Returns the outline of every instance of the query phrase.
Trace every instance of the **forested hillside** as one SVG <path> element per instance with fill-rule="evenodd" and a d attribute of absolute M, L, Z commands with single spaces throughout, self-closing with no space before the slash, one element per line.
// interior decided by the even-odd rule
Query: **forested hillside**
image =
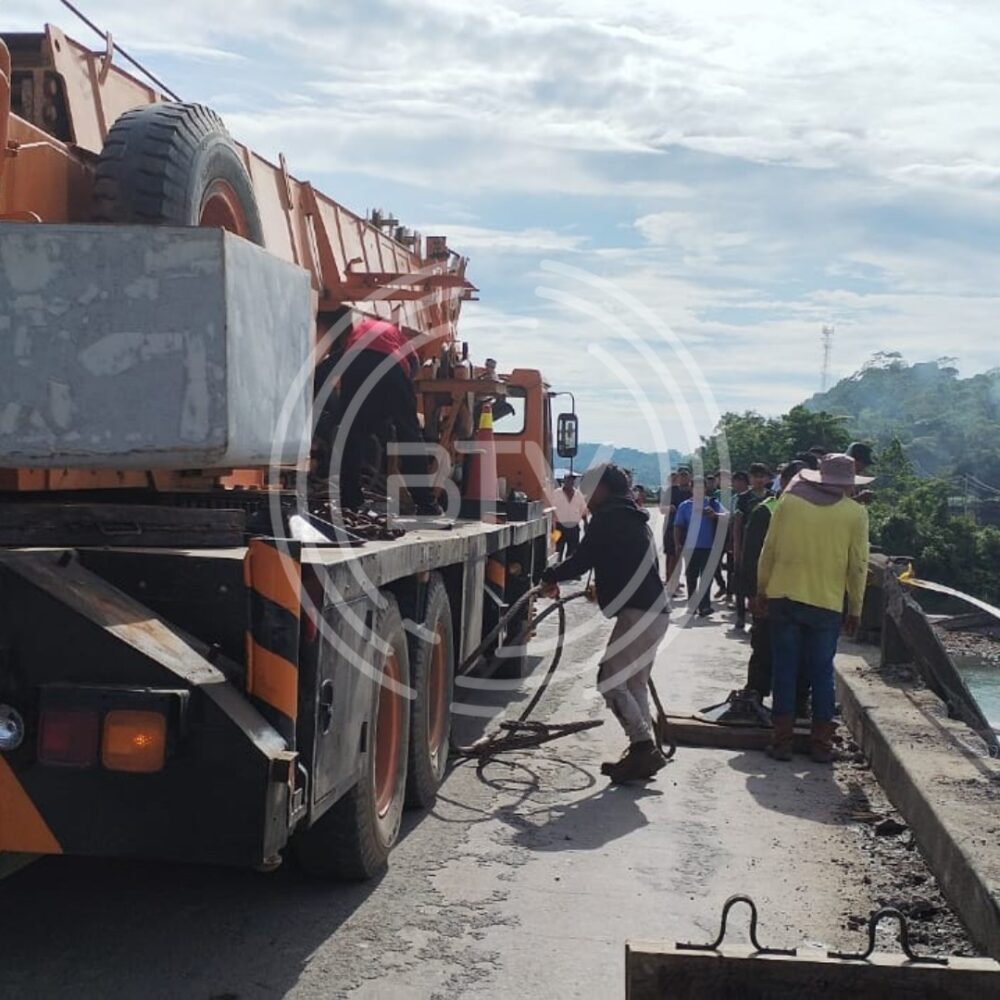
<path fill-rule="evenodd" d="M 1000 368 L 962 379 L 948 358 L 908 365 L 899 354 L 879 353 L 855 375 L 843 380 L 826 392 L 815 395 L 804 403 L 809 410 L 847 417 L 845 424 L 851 435 L 885 447 L 894 437 L 900 440 L 916 472 L 925 475 L 957 473 L 970 475 L 1000 489 Z"/>

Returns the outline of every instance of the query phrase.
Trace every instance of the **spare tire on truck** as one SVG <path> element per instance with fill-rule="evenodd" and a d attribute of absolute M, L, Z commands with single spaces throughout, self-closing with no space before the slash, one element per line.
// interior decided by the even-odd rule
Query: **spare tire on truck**
<path fill-rule="evenodd" d="M 263 246 L 263 231 L 252 183 L 239 151 L 216 112 L 199 104 L 164 102 L 133 109 L 121 115 L 109 131 L 97 164 L 94 191 L 94 213 L 96 221 L 106 223 L 220 227 Z"/>
<path fill-rule="evenodd" d="M 384 869 L 399 833 L 406 794 L 410 715 L 410 663 L 407 639 L 397 601 L 392 595 L 383 592 L 384 604 L 374 630 L 381 642 L 372 646 L 373 650 L 381 649 L 378 662 L 371 665 L 376 669 L 362 763 L 362 773 L 359 781 L 310 827 L 296 834 L 294 844 L 300 866 L 311 876 L 350 879 L 368 879 Z"/>

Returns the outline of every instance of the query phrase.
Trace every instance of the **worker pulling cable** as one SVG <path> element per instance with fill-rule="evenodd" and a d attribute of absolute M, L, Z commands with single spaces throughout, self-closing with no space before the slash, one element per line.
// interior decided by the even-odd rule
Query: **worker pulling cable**
<path fill-rule="evenodd" d="M 557 566 L 544 570 L 541 586 L 522 596 L 460 668 L 460 673 L 471 669 L 499 634 L 505 623 L 513 618 L 537 592 L 555 601 L 528 624 L 529 629 L 557 610 L 560 628 L 552 661 L 539 689 L 517 721 L 501 724 L 501 731 L 483 738 L 470 746 L 453 748 L 459 756 L 488 756 L 504 750 L 535 746 L 564 734 L 528 721 L 550 682 L 560 661 L 565 635 L 565 604 L 589 593 L 589 588 L 562 598 L 557 584 L 593 572 L 595 596 L 603 614 L 616 620 L 598 670 L 598 689 L 629 739 L 629 745 L 619 760 L 602 764 L 601 771 L 615 783 L 651 779 L 673 755 L 662 750 L 666 726 L 662 705 L 652 683 L 651 672 L 656 650 L 669 625 L 669 604 L 659 572 L 655 545 L 648 524 L 648 514 L 633 503 L 627 476 L 616 466 L 610 464 L 590 470 L 584 477 L 582 488 L 593 516 L 589 530 L 574 555 Z M 651 692 L 659 716 L 654 722 L 649 704 Z M 572 731 L 593 727 L 592 723 L 573 724 Z"/>
<path fill-rule="evenodd" d="M 528 620 L 524 629 L 525 636 L 553 613 L 558 613 L 558 632 L 551 662 L 537 690 L 516 720 L 501 722 L 498 729 L 466 746 L 452 741 L 452 754 L 457 757 L 484 759 L 506 752 L 531 749 L 556 739 L 603 725 L 603 720 L 590 720 L 559 724 L 534 722 L 530 719 L 552 681 L 561 659 L 565 643 L 566 621 L 565 605 L 581 598 L 594 599 L 591 587 L 586 586 L 583 590 L 558 598 L 542 611 Z M 501 617 L 497 624 L 470 655 L 459 666 L 455 676 L 467 676 L 486 657 L 487 652 L 509 621 L 515 620 L 525 605 L 541 592 L 542 586 L 536 586 L 520 597 Z M 648 686 L 658 713 L 655 729 L 660 750 L 666 760 L 671 760 L 677 748 L 665 738 L 666 716 L 651 677 Z"/>

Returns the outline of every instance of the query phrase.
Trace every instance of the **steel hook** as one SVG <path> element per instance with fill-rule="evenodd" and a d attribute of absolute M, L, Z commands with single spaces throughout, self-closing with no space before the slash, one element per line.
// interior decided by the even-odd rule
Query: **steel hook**
<path fill-rule="evenodd" d="M 715 940 L 708 944 L 685 943 L 677 942 L 674 947 L 683 950 L 706 951 L 716 951 L 725 939 L 727 931 L 727 922 L 729 913 L 733 906 L 741 902 L 746 904 L 750 909 L 749 938 L 757 954 L 783 955 L 796 956 L 796 949 L 784 949 L 765 947 L 761 945 L 757 939 L 757 926 L 758 916 L 756 904 L 749 895 L 737 894 L 726 900 L 722 910 L 720 930 Z"/>

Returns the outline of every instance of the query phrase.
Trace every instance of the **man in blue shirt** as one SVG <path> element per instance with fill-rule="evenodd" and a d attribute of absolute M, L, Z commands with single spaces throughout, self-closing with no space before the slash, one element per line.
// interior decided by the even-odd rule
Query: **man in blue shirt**
<path fill-rule="evenodd" d="M 713 613 L 710 589 L 716 565 L 710 565 L 713 544 L 718 531 L 726 532 L 728 516 L 718 499 L 706 491 L 706 484 L 696 484 L 694 496 L 679 505 L 673 525 L 675 546 L 679 554 L 687 546 L 686 581 L 688 600 L 693 605 L 699 586 L 701 590 L 697 611 L 699 617 L 707 617 Z M 715 562 L 721 555 L 721 546 Z M 693 538 L 689 537 L 693 532 L 697 532 Z"/>

